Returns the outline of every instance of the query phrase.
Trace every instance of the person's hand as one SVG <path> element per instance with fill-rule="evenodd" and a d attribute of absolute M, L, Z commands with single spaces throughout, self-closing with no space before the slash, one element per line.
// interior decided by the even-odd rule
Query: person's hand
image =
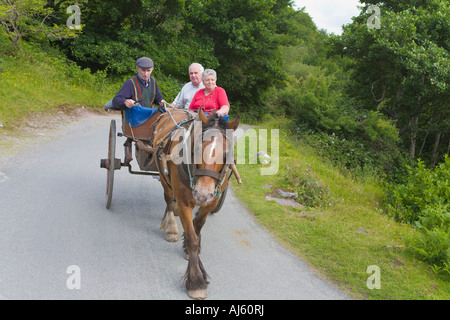
<path fill-rule="evenodd" d="M 161 100 L 159 103 L 160 108 L 161 107 L 164 107 L 166 103 L 166 101 L 165 100 Z"/>
<path fill-rule="evenodd" d="M 222 106 L 218 111 L 217 109 L 216 113 L 218 116 L 222 116 L 222 117 L 227 115 L 229 110 L 229 107 L 227 106 Z"/>
<path fill-rule="evenodd" d="M 134 100 L 130 99 L 126 99 L 124 103 L 127 108 L 132 108 L 136 104 Z"/>

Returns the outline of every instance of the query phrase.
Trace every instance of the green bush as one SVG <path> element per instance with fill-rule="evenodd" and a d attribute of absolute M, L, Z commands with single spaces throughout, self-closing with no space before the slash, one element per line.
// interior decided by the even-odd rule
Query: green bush
<path fill-rule="evenodd" d="M 411 248 L 420 259 L 429 263 L 432 265 L 434 271 L 438 273 L 446 273 L 450 276 L 450 209 L 449 205 L 437 204 L 432 206 L 430 205 L 425 208 L 422 214 L 414 224 L 419 232 L 405 238 L 408 247 Z"/>
<path fill-rule="evenodd" d="M 298 193 L 298 198 L 295 200 L 308 208 L 310 208 L 332 204 L 333 203 L 330 192 L 330 188 L 316 177 L 311 166 L 308 167 L 304 170 L 297 165 L 293 167 L 287 166 L 285 171 L 282 174 L 285 184 L 288 185 L 290 190 Z"/>
<path fill-rule="evenodd" d="M 446 155 L 445 161 L 433 170 L 427 168 L 422 160 L 418 160 L 416 167 L 407 166 L 408 173 L 406 180 L 401 184 L 390 186 L 388 189 L 388 204 L 390 211 L 397 220 L 412 223 L 419 220 L 420 216 L 425 212 L 425 208 L 432 207 L 440 204 L 445 205 L 449 204 L 450 194 L 450 158 Z"/>
<path fill-rule="evenodd" d="M 351 137 L 333 133 L 329 134 L 325 132 L 316 132 L 311 130 L 303 131 L 301 127 L 297 127 L 297 133 L 301 136 L 303 141 L 315 148 L 320 155 L 331 160 L 336 167 L 350 171 L 353 175 L 363 177 L 369 175 L 375 175 L 384 177 L 387 181 L 396 182 L 403 178 L 406 172 L 405 165 L 409 162 L 407 155 L 401 152 L 395 141 L 379 137 L 372 141 L 361 133 L 359 137 L 355 136 Z"/>
<path fill-rule="evenodd" d="M 389 185 L 387 195 L 387 204 L 388 212 L 396 219 L 400 221 L 409 223 L 415 226 L 418 232 L 410 236 L 405 239 L 407 246 L 413 250 L 419 258 L 431 264 L 436 272 L 450 273 L 450 159 L 446 154 L 445 161 L 433 170 L 427 168 L 421 159 L 417 162 L 417 166 L 413 167 L 407 166 L 408 173 L 407 178 L 403 184 Z"/>

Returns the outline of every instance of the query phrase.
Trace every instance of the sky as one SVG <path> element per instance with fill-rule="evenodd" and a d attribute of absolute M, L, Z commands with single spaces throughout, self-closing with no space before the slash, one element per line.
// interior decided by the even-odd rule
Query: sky
<path fill-rule="evenodd" d="M 342 25 L 347 24 L 352 22 L 351 18 L 354 16 L 358 16 L 360 11 L 357 6 L 362 4 L 357 0 L 294 0 L 295 8 L 300 9 L 306 7 L 305 11 L 311 16 L 318 29 L 326 29 L 328 33 L 342 34 Z"/>

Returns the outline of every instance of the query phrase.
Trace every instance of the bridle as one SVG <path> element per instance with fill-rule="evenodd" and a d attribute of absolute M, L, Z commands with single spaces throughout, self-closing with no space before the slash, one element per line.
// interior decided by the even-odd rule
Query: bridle
<path fill-rule="evenodd" d="M 198 177 L 205 176 L 211 177 L 216 181 L 214 189 L 214 195 L 219 198 L 221 194 L 221 188 L 227 176 L 227 172 L 229 172 L 228 177 L 232 176 L 228 169 L 235 162 L 233 143 L 234 135 L 228 136 L 231 131 L 221 128 L 218 123 L 219 119 L 214 119 L 214 125 L 204 128 L 202 123 L 202 130 L 198 137 L 193 137 L 203 142 L 204 135 L 213 129 L 221 134 L 226 143 L 227 149 L 224 154 L 224 165 L 220 171 L 198 168 L 196 164 L 191 160 L 196 151 L 193 145 L 194 141 L 191 141 L 191 145 L 187 146 L 188 137 L 194 130 L 195 119 L 190 118 L 180 122 L 161 139 L 159 141 L 156 151 L 156 155 L 160 161 L 156 161 L 158 170 L 168 186 L 172 189 L 170 179 L 166 179 L 167 174 L 160 162 L 162 158 L 169 160 L 173 158 L 173 155 L 168 156 L 170 153 L 172 142 L 176 139 L 172 139 L 174 135 L 181 133 L 182 141 L 178 142 L 185 144 L 185 150 L 190 150 L 189 156 L 185 157 L 183 162 L 177 165 L 178 176 L 183 184 L 193 190 L 196 186 L 198 182 Z"/>
<path fill-rule="evenodd" d="M 205 133 L 206 133 L 212 129 L 216 131 L 219 131 L 225 141 L 225 145 L 227 146 L 227 150 L 223 154 L 223 164 L 222 168 L 219 172 L 214 170 L 208 169 L 199 169 L 196 164 L 191 165 L 192 171 L 192 179 L 190 185 L 191 189 L 194 189 L 197 183 L 199 176 L 207 176 L 212 178 L 216 180 L 214 191 L 215 196 L 218 197 L 221 195 L 221 188 L 224 182 L 230 167 L 231 163 L 226 163 L 231 161 L 234 162 L 233 140 L 233 136 L 230 137 L 227 133 L 231 132 L 221 128 L 220 128 L 218 124 L 218 118 L 216 118 L 214 126 L 203 128 L 201 134 L 201 141 L 203 141 Z M 223 142 L 220 147 L 221 149 L 223 146 Z M 194 147 L 194 153 L 196 151 Z"/>

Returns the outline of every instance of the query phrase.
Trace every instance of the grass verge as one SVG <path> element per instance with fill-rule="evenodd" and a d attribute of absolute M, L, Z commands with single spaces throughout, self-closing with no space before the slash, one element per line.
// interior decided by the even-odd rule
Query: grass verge
<path fill-rule="evenodd" d="M 385 191 L 381 183 L 373 176 L 357 179 L 333 167 L 330 162 L 319 157 L 313 149 L 287 133 L 286 126 L 280 123 L 268 122 L 257 129 L 279 129 L 279 169 L 276 175 L 261 175 L 262 164 L 237 164 L 243 182 L 240 186 L 233 181 L 234 193 L 254 216 L 256 220 L 268 230 L 288 248 L 308 263 L 320 274 L 338 284 L 346 292 L 356 299 L 388 299 L 392 300 L 407 299 L 450 299 L 450 290 L 449 279 L 435 274 L 428 265 L 417 260 L 411 252 L 404 247 L 402 238 L 415 232 L 412 226 L 396 222 L 381 211 Z M 307 189 L 307 184 L 313 182 L 327 192 L 321 192 L 315 204 L 300 210 L 283 206 L 274 201 L 266 201 L 264 197 L 277 188 L 287 191 L 303 191 L 306 197 L 311 197 L 318 193 L 314 188 Z M 370 266 L 378 266 L 380 271 L 380 289 L 369 289 L 374 273 L 370 271 Z M 298 182 L 298 177 L 303 178 L 304 184 L 293 185 Z"/>
<path fill-rule="evenodd" d="M 101 107 L 117 92 L 117 85 L 112 85 L 108 83 L 104 74 L 91 74 L 90 69 L 82 70 L 73 63 L 62 58 L 49 55 L 27 47 L 13 53 L 1 55 L 0 82 L 0 121 L 3 125 L 3 130 L 8 130 L 21 123 L 24 118 L 36 113 L 56 112 L 62 109 L 66 110 L 81 106 L 90 107 Z"/>

